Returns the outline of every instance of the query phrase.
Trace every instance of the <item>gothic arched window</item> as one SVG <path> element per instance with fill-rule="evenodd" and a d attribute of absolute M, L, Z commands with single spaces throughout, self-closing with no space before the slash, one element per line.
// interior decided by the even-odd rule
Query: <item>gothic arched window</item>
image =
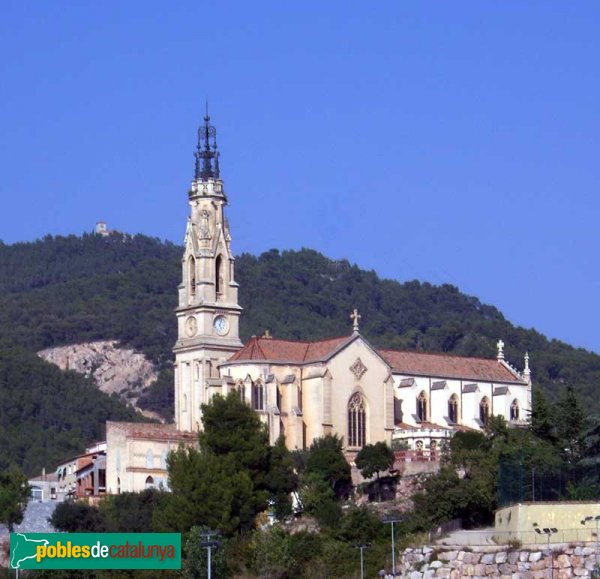
<path fill-rule="evenodd" d="M 363 447 L 366 442 L 366 406 L 363 398 L 360 393 L 356 392 L 350 399 L 348 406 L 348 443 L 350 447 Z"/>
<path fill-rule="evenodd" d="M 490 409 L 489 401 L 487 397 L 484 397 L 481 401 L 479 407 L 480 420 L 483 425 L 487 425 L 488 421 L 489 421 Z"/>
<path fill-rule="evenodd" d="M 263 384 L 259 381 L 253 384 L 252 392 L 253 396 L 252 395 L 253 401 L 253 408 L 256 410 L 264 410 L 264 388 Z"/>
<path fill-rule="evenodd" d="M 456 394 L 453 394 L 450 398 L 448 402 L 448 417 L 451 423 L 456 424 L 458 423 L 458 398 Z"/>
<path fill-rule="evenodd" d="M 427 397 L 424 391 L 422 391 L 417 398 L 417 417 L 420 422 L 427 421 L 428 417 L 428 404 Z"/>
<path fill-rule="evenodd" d="M 190 255 L 188 262 L 188 274 L 190 293 L 191 298 L 195 295 L 196 287 L 196 266 L 194 257 Z"/>
<path fill-rule="evenodd" d="M 218 300 L 222 298 L 224 282 L 223 271 L 223 259 L 221 255 L 216 257 L 215 268 L 215 281 L 216 299 Z"/>
<path fill-rule="evenodd" d="M 510 419 L 511 421 L 515 420 L 519 420 L 520 413 L 520 409 L 518 400 L 514 399 L 511 405 L 510 410 Z"/>
<path fill-rule="evenodd" d="M 146 489 L 150 488 L 154 488 L 154 480 L 152 476 L 148 476 L 145 481 L 145 487 Z"/>

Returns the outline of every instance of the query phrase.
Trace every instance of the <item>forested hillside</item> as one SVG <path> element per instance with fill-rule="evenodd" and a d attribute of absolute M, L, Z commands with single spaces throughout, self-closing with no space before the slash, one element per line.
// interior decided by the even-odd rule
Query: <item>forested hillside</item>
<path fill-rule="evenodd" d="M 495 307 L 484 305 L 450 285 L 439 286 L 413 281 L 403 283 L 380 279 L 375 272 L 364 271 L 346 261 L 333 261 L 312 250 L 278 252 L 274 249 L 258 257 L 244 254 L 236 260 L 236 276 L 240 286 L 240 302 L 244 309 L 241 324 L 242 339 L 268 330 L 276 337 L 307 339 L 348 334 L 351 330 L 349 315 L 351 308 L 358 307 L 362 316 L 361 332 L 376 346 L 494 357 L 496 340 L 505 340 L 507 358 L 521 369 L 524 350 L 530 351 L 534 380 L 554 398 L 562 385 L 573 384 L 588 409 L 600 410 L 594 390 L 600 382 L 600 356 L 555 340 L 550 341 L 536 331 L 512 326 Z M 139 402 L 168 416 L 172 405 L 171 349 L 176 339 L 175 315 L 176 289 L 180 281 L 181 247 L 146 237 L 114 234 L 107 238 L 93 235 L 45 238 L 37 242 L 0 246 L 0 366 L 9 365 L 18 349 L 25 370 L 0 384 L 3 391 L 1 428 L 20 433 L 29 419 L 44 411 L 48 417 L 47 427 L 52 433 L 65 421 L 41 397 L 35 406 L 18 403 L 3 390 L 29 390 L 32 383 L 28 373 L 41 372 L 31 353 L 50 346 L 100 339 L 117 339 L 142 351 L 163 370 L 156 385 Z M 113 408 L 93 402 L 86 390 L 90 402 L 68 410 L 87 416 L 93 429 L 109 414 L 114 418 L 127 410 L 117 402 Z M 23 462 L 25 454 L 0 440 L 0 465 L 10 457 Z M 104 411 L 92 413 L 93 404 Z M 41 460 L 28 459 L 36 466 Z"/>
<path fill-rule="evenodd" d="M 18 347 L 0 349 L 0 472 L 15 461 L 29 474 L 37 474 L 42 466 L 51 467 L 58 461 L 75 455 L 83 450 L 88 443 L 103 439 L 106 419 L 139 420 L 138 416 L 115 397 L 110 397 L 100 392 L 94 384 L 73 372 L 63 372 L 53 365 L 42 360 L 29 351 Z"/>

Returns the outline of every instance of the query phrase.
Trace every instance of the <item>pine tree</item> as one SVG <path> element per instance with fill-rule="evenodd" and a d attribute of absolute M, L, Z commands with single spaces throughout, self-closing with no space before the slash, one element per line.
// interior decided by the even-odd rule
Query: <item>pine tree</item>
<path fill-rule="evenodd" d="M 557 406 L 557 427 L 560 447 L 563 451 L 565 459 L 568 463 L 575 464 L 581 457 L 581 440 L 583 427 L 584 413 L 581 407 L 577 396 L 572 386 L 568 386 L 562 396 Z"/>
<path fill-rule="evenodd" d="M 281 435 L 271 450 L 270 456 L 269 475 L 269 488 L 274 505 L 274 510 L 276 518 L 280 520 L 284 519 L 292 514 L 292 506 L 291 493 L 297 490 L 298 484 L 297 476 L 294 472 L 294 464 L 292 456 L 285 444 L 285 438 Z"/>
<path fill-rule="evenodd" d="M 30 493 L 30 489 L 27 478 L 21 470 L 17 466 L 13 466 L 0 473 L 0 521 L 6 524 L 11 534 L 14 529 L 14 525 L 22 522 L 25 509 Z"/>
<path fill-rule="evenodd" d="M 538 437 L 549 442 L 554 443 L 557 441 L 554 423 L 552 419 L 551 412 L 544 393 L 540 387 L 533 387 L 533 406 L 531 414 L 531 431 Z"/>

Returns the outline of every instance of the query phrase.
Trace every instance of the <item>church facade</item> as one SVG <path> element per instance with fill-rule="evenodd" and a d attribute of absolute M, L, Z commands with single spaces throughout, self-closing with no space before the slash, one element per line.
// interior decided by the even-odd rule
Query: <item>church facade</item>
<path fill-rule="evenodd" d="M 497 359 L 488 359 L 376 349 L 360 334 L 359 313 L 353 310 L 348 336 L 316 341 L 283 341 L 266 334 L 243 345 L 239 337 L 240 313 L 230 230 L 224 211 L 228 201 L 221 178 L 215 130 L 208 116 L 199 130 L 195 174 L 188 195 L 190 210 L 185 237 L 177 309 L 178 339 L 175 345 L 175 425 L 152 425 L 108 422 L 107 427 L 107 460 L 106 487 L 108 493 L 135 491 L 151 486 L 167 486 L 166 455 L 180 444 L 195 444 L 202 425 L 202 406 L 217 394 L 226 395 L 233 390 L 260 415 L 267 427 L 272 444 L 282 434 L 290 450 L 308 448 L 314 439 L 331 433 L 341 436 L 350 455 L 365 445 L 381 441 L 416 451 L 433 452 L 458 429 L 482 430 L 491 415 L 502 415 L 512 425 L 522 425 L 531 405 L 531 377 L 526 354 L 524 372 L 519 372 L 504 360 L 503 344 L 499 341 Z"/>

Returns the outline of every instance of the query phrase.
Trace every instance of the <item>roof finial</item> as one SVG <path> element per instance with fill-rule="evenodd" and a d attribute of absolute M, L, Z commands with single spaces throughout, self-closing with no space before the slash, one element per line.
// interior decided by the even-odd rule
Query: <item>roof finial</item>
<path fill-rule="evenodd" d="M 497 358 L 500 362 L 500 360 L 504 360 L 504 346 L 505 346 L 504 342 L 500 339 L 497 343 Z"/>
<path fill-rule="evenodd" d="M 206 100 L 206 113 L 204 117 L 204 125 L 200 126 L 198 130 L 198 140 L 197 149 L 195 153 L 195 180 L 207 180 L 211 178 L 219 178 L 219 167 L 216 134 L 216 128 L 210 124 L 210 117 L 208 111 L 208 103 Z"/>
<path fill-rule="evenodd" d="M 526 352 L 524 356 L 524 363 L 525 365 L 523 375 L 524 379 L 528 381 L 529 382 L 531 382 L 531 372 L 529 364 L 529 360 L 530 358 L 528 352 Z"/>
<path fill-rule="evenodd" d="M 353 323 L 353 332 L 357 333 L 358 331 L 359 333 L 359 321 L 361 318 L 361 316 L 356 308 L 354 308 L 352 314 L 350 315 L 350 319 L 352 319 Z"/>

